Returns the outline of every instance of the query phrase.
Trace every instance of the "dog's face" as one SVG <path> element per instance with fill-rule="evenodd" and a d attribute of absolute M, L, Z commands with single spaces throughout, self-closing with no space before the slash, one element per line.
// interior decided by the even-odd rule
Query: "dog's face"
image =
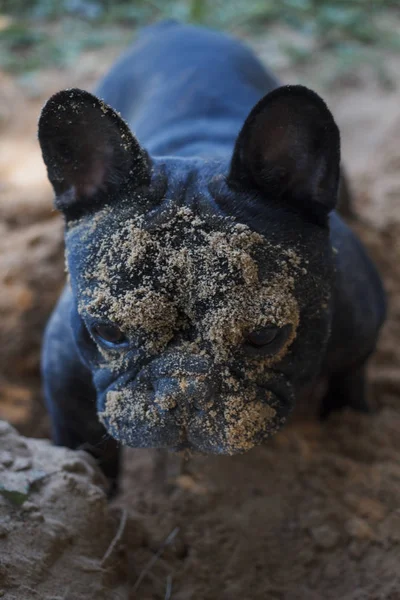
<path fill-rule="evenodd" d="M 241 130 L 230 165 L 196 159 L 150 159 L 115 112 L 85 92 L 67 90 L 52 98 L 43 110 L 39 133 L 44 157 L 57 197 L 57 204 L 67 217 L 66 242 L 70 281 L 76 302 L 72 323 L 79 352 L 91 371 L 98 395 L 98 414 L 110 435 L 127 445 L 161 447 L 231 454 L 247 450 L 267 438 L 283 424 L 294 403 L 296 390 L 318 372 L 329 332 L 332 265 L 327 216 L 336 199 L 339 164 L 338 133 L 328 109 L 316 95 L 303 88 L 283 88 L 267 96 L 252 112 Z"/>

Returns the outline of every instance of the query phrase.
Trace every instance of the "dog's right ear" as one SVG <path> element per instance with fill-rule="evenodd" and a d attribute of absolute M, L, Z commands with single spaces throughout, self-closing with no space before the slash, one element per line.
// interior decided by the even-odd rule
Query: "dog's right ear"
<path fill-rule="evenodd" d="M 148 184 L 150 177 L 150 159 L 119 114 L 92 94 L 77 88 L 60 92 L 51 97 L 44 107 L 40 116 L 38 136 L 49 179 L 53 186 L 56 197 L 56 207 L 64 213 L 67 219 L 74 219 L 87 212 L 97 210 L 117 196 L 119 188 L 129 180 L 133 187 Z"/>
<path fill-rule="evenodd" d="M 338 127 L 324 101 L 314 92 L 302 86 L 284 86 L 274 90 L 261 99 L 248 116 L 237 139 L 228 176 L 228 185 L 247 189 L 252 188 L 260 191 L 267 197 L 293 207 L 314 218 L 326 220 L 328 213 L 336 206 L 339 176 L 340 150 L 340 137 Z"/>

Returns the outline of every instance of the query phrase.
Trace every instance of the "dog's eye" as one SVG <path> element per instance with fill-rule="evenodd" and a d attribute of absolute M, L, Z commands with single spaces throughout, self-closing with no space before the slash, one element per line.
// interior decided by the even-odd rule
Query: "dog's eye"
<path fill-rule="evenodd" d="M 268 326 L 252 332 L 247 335 L 246 340 L 247 343 L 255 347 L 262 347 L 269 344 L 275 340 L 278 335 L 280 331 L 278 327 Z"/>
<path fill-rule="evenodd" d="M 291 325 L 286 325 L 280 328 L 280 327 L 269 325 L 249 333 L 247 335 L 244 341 L 244 349 L 248 355 L 272 355 L 277 353 L 287 341 L 292 330 Z"/>
<path fill-rule="evenodd" d="M 100 323 L 93 325 L 91 329 L 92 333 L 97 340 L 105 346 L 110 348 L 127 346 L 128 342 L 127 338 L 117 325 L 109 324 Z"/>

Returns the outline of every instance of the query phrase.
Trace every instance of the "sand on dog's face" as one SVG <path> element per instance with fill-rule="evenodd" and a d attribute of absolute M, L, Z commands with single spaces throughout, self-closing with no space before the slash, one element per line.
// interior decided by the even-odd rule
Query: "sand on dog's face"
<path fill-rule="evenodd" d="M 294 294 L 296 280 L 307 272 L 295 249 L 271 244 L 262 236 L 230 218 L 212 215 L 200 216 L 187 207 L 171 207 L 162 218 L 139 215 L 117 221 L 109 209 L 104 209 L 92 221 L 88 219 L 71 225 L 66 244 L 79 240 L 85 258 L 79 266 L 77 289 L 78 309 L 86 323 L 109 322 L 116 324 L 130 341 L 130 347 L 123 352 L 98 347 L 94 369 L 112 372 L 112 382 L 99 391 L 99 412 L 104 425 L 114 437 L 131 446 L 192 447 L 202 451 L 230 454 L 247 450 L 267 437 L 281 426 L 293 402 L 293 387 L 278 365 L 289 352 L 299 324 L 299 306 Z M 271 324 L 285 331 L 285 339 L 276 352 L 246 352 L 246 335 Z M 176 385 L 167 395 L 154 398 L 154 381 L 161 378 L 173 379 Z M 76 278 L 76 265 L 71 276 Z"/>

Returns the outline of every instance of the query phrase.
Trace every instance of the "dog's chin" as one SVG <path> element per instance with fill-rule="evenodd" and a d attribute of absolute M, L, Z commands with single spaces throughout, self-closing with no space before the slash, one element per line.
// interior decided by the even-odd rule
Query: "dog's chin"
<path fill-rule="evenodd" d="M 119 427 L 117 431 L 113 426 L 106 427 L 108 434 L 122 445 L 127 447 L 136 448 L 158 449 L 173 453 L 182 454 L 186 456 L 194 455 L 213 456 L 230 456 L 243 454 L 252 448 L 262 444 L 276 432 L 277 428 L 272 432 L 264 432 L 247 441 L 246 445 L 240 444 L 227 443 L 225 431 L 221 431 L 220 435 L 215 435 L 210 439 L 198 439 L 196 435 L 191 436 L 190 432 L 186 431 L 162 432 L 134 431 L 132 425 L 124 428 Z"/>
<path fill-rule="evenodd" d="M 241 454 L 262 443 L 274 434 L 284 423 L 292 404 L 287 385 L 285 381 L 281 386 L 270 384 L 268 389 L 259 387 L 228 395 L 223 398 L 216 398 L 212 407 L 206 410 L 198 408 L 194 404 L 161 408 L 148 391 L 126 388 L 108 390 L 101 400 L 100 406 L 104 406 L 104 410 L 98 414 L 107 430 L 112 437 L 123 445 L 135 448 L 154 448 L 165 449 L 176 452 L 189 452 L 212 455 L 230 455 Z"/>

